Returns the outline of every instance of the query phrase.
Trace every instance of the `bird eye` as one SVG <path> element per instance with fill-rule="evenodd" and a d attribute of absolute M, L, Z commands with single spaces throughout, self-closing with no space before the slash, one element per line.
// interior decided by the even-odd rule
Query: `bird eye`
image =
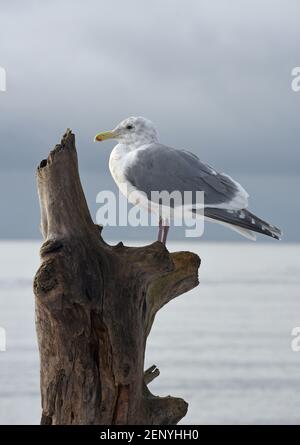
<path fill-rule="evenodd" d="M 127 124 L 126 129 L 131 130 L 133 129 L 133 125 L 128 125 Z"/>

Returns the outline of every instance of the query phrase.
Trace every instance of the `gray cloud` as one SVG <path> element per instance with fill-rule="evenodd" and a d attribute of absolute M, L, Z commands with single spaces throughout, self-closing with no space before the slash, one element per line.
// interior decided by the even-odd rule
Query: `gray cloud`
<path fill-rule="evenodd" d="M 104 187 L 110 146 L 92 144 L 93 135 L 100 130 L 113 127 L 118 121 L 129 115 L 145 115 L 156 123 L 163 142 L 175 146 L 190 149 L 217 168 L 237 177 L 264 175 L 282 177 L 299 175 L 300 155 L 298 144 L 300 133 L 298 122 L 300 95 L 291 91 L 291 68 L 300 64 L 298 43 L 300 36 L 298 21 L 300 6 L 297 0 L 287 2 L 276 0 L 231 1 L 171 0 L 146 2 L 138 0 L 87 1 L 71 0 L 28 1 L 14 1 L 1 5 L 0 27 L 1 65 L 7 69 L 7 93 L 0 93 L 1 133 L 0 172 L 19 171 L 30 174 L 68 126 L 76 132 L 81 167 L 87 174 L 99 172 L 99 186 Z M 31 199 L 36 200 L 32 182 L 21 185 Z M 10 201 L 10 188 L 6 187 L 2 200 Z M 9 235 L 9 224 L 7 219 L 3 234 Z"/>

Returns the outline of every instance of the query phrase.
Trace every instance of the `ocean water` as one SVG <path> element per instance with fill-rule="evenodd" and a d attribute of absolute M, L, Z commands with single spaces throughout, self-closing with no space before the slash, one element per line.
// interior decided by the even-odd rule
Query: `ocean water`
<path fill-rule="evenodd" d="M 189 411 L 182 423 L 187 424 L 300 424 L 300 352 L 292 352 L 291 345 L 293 328 L 300 325 L 300 245 L 277 243 L 268 244 L 240 243 L 231 244 L 198 242 L 193 244 L 169 242 L 169 250 L 193 250 L 203 259 L 200 271 L 200 285 L 192 291 L 175 299 L 159 312 L 148 342 L 146 357 L 146 367 L 156 363 L 162 374 L 151 383 L 150 389 L 155 394 L 180 396 L 189 402 Z M 40 417 L 39 378 L 39 360 L 35 334 L 32 280 L 39 263 L 39 242 L 8 242 L 0 242 L 0 327 L 5 327 L 7 334 L 7 352 L 0 352 L 0 424 L 38 424 Z"/>

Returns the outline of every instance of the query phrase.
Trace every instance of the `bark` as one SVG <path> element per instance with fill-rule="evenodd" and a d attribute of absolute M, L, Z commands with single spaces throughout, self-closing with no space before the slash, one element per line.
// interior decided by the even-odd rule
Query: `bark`
<path fill-rule="evenodd" d="M 44 242 L 41 248 L 41 265 L 36 274 L 34 284 L 36 311 L 36 325 L 40 354 L 41 372 L 42 424 L 85 424 L 128 425 L 176 424 L 187 412 L 187 404 L 182 398 L 153 396 L 147 386 L 160 373 L 154 365 L 144 373 L 144 360 L 146 341 L 157 311 L 172 299 L 198 285 L 198 269 L 200 261 L 197 255 L 187 252 L 169 253 L 163 243 L 157 242 L 147 246 L 135 248 L 122 245 L 110 246 L 101 238 L 101 228 L 92 222 L 79 177 L 74 134 L 68 129 L 61 142 L 51 151 L 47 160 L 43 160 L 37 170 L 37 180 L 41 211 L 41 226 Z"/>

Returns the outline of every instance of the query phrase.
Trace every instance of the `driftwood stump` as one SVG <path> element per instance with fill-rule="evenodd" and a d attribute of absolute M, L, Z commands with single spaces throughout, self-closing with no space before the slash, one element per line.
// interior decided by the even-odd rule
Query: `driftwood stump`
<path fill-rule="evenodd" d="M 36 324 L 40 355 L 41 369 L 42 424 L 96 424 L 100 425 L 129 424 L 176 424 L 187 412 L 187 404 L 182 398 L 153 396 L 146 385 L 160 373 L 155 366 L 144 372 L 144 360 L 146 341 L 157 311 L 173 298 L 197 286 L 200 260 L 195 254 L 187 252 L 169 253 L 162 243 L 156 242 L 148 246 L 137 248 L 127 247 L 120 243 L 115 246 L 106 245 L 101 236 L 101 228 L 92 222 L 79 177 L 74 135 L 69 129 L 60 143 L 51 151 L 47 160 L 43 160 L 37 170 L 37 180 L 41 211 L 41 224 L 44 243 L 41 248 L 41 265 L 35 276 L 34 287 L 36 307 Z"/>

